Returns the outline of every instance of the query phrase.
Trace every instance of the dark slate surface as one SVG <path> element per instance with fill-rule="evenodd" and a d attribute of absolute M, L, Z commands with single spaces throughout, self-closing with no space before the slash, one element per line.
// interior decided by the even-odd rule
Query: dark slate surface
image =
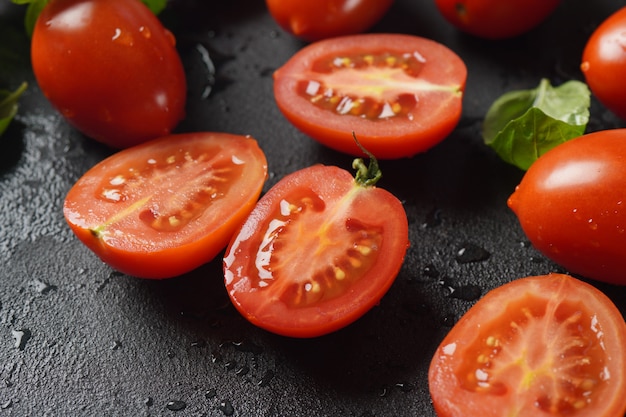
<path fill-rule="evenodd" d="M 45 103 L 29 69 L 27 38 L 7 35 L 10 25 L 20 29 L 22 8 L 3 2 L 0 6 L 0 41 L 11 42 L 21 58 L 17 69 L 0 66 L 0 82 L 15 87 L 23 78 L 31 82 L 17 119 L 1 139 L 0 182 L 0 416 L 434 416 L 427 389 L 427 368 L 435 347 L 458 318 L 483 293 L 514 278 L 562 270 L 532 249 L 505 203 L 523 173 L 499 160 L 480 140 L 480 122 L 491 102 L 507 90 L 533 87 L 545 76 L 556 84 L 581 77 L 578 67 L 583 44 L 595 26 L 622 4 L 618 1 L 567 0 L 547 22 L 526 36 L 510 41 L 488 42 L 460 34 L 443 21 L 431 0 L 399 0 L 374 30 L 415 34 L 438 40 L 455 50 L 467 63 L 469 74 L 462 122 L 448 139 L 427 153 L 406 160 L 381 162 L 384 176 L 379 185 L 395 193 L 406 204 L 412 244 L 398 279 L 380 305 L 354 324 L 334 334 L 311 340 L 294 340 L 269 334 L 245 322 L 230 305 L 223 287 L 219 259 L 182 277 L 164 281 L 141 280 L 115 273 L 75 240 L 60 213 L 64 195 L 81 173 L 112 152 L 75 132 Z M 318 162 L 349 167 L 352 158 L 322 147 L 290 126 L 277 110 L 272 97 L 272 72 L 304 44 L 277 29 L 260 0 L 233 0 L 225 2 L 178 0 L 161 16 L 176 34 L 189 78 L 188 116 L 178 131 L 210 130 L 249 134 L 257 138 L 268 157 L 270 175 L 266 189 L 286 174 Z M 624 125 L 594 101 L 589 131 Z M 626 314 L 626 289 L 595 283 L 602 288 Z M 463 247 L 467 257 L 457 257 Z M 202 59 L 207 51 L 212 62 Z"/>

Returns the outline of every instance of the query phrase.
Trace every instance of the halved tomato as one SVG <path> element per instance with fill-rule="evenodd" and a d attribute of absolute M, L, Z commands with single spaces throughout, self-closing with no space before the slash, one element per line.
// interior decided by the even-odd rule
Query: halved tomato
<path fill-rule="evenodd" d="M 65 218 L 77 237 L 105 262 L 117 270 L 132 276 L 147 278 L 167 278 L 185 273 L 209 261 L 225 248 L 232 235 L 255 205 L 266 179 L 267 165 L 265 156 L 255 140 L 249 137 L 219 133 L 191 133 L 166 136 L 116 153 L 90 169 L 69 191 L 64 204 Z"/>
<path fill-rule="evenodd" d="M 315 165 L 295 172 L 285 177 L 264 195 L 229 245 L 224 260 L 225 284 L 233 304 L 253 324 L 277 334 L 295 337 L 312 337 L 330 333 L 355 321 L 378 303 L 393 283 L 400 269 L 409 243 L 407 217 L 401 202 L 390 193 L 361 180 L 355 181 L 348 171 L 332 166 Z"/>
<path fill-rule="evenodd" d="M 626 410 L 626 324 L 619 310 L 606 295 L 594 287 L 568 275 L 552 274 L 544 276 L 528 277 L 513 281 L 489 292 L 464 315 L 443 340 L 432 359 L 429 372 L 430 394 L 439 417 L 462 417 L 473 416 L 492 417 L 515 416 L 534 417 L 553 416 L 590 417 L 623 417 Z"/>
<path fill-rule="evenodd" d="M 351 136 L 355 132 L 364 147 L 378 159 L 391 159 L 411 156 L 429 149 L 447 137 L 457 125 L 462 111 L 462 100 L 467 74 L 466 66 L 458 55 L 440 43 L 420 37 L 397 34 L 362 34 L 322 40 L 309 45 L 298 52 L 284 65 L 274 73 L 274 94 L 278 106 L 287 119 L 303 132 L 323 144 L 336 150 L 358 156 L 363 155 Z"/>

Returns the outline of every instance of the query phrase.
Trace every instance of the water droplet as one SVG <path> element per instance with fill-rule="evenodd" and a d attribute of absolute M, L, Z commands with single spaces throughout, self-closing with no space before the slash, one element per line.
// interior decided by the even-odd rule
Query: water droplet
<path fill-rule="evenodd" d="M 212 351 L 211 354 L 211 359 L 212 363 L 222 362 L 222 356 L 220 352 L 216 351 Z"/>
<path fill-rule="evenodd" d="M 426 264 L 422 270 L 422 275 L 425 277 L 431 278 L 435 278 L 439 277 L 440 273 L 435 267 L 435 266 L 431 264 Z"/>
<path fill-rule="evenodd" d="M 184 401 L 176 400 L 172 400 L 167 403 L 166 406 L 167 409 L 173 411 L 180 411 L 185 409 L 187 405 Z"/>
<path fill-rule="evenodd" d="M 233 341 L 232 344 L 236 349 L 237 350 L 241 352 L 247 352 L 257 354 L 262 353 L 262 348 L 259 346 L 254 344 L 254 343 L 242 341 Z"/>
<path fill-rule="evenodd" d="M 457 252 L 456 257 L 456 261 L 461 264 L 468 263 L 483 261 L 487 260 L 490 256 L 489 252 L 483 248 L 472 243 L 465 243 Z"/>
<path fill-rule="evenodd" d="M 12 330 L 12 335 L 15 340 L 15 342 L 14 346 L 20 350 L 24 350 L 26 344 L 31 337 L 32 335 L 29 329 L 22 329 L 20 330 Z"/>
<path fill-rule="evenodd" d="M 200 348 L 205 346 L 206 344 L 207 343 L 203 340 L 198 340 L 191 343 L 192 348 L 193 347 L 196 347 Z"/>
<path fill-rule="evenodd" d="M 217 394 L 216 390 L 212 388 L 212 389 L 207 390 L 205 394 L 205 398 L 208 400 L 215 398 L 217 395 Z"/>
<path fill-rule="evenodd" d="M 441 210 L 437 208 L 433 208 L 426 216 L 423 223 L 421 224 L 421 228 L 426 229 L 438 226 L 440 225 L 442 221 L 441 216 Z"/>
<path fill-rule="evenodd" d="M 224 364 L 224 365 L 227 370 L 232 370 L 236 368 L 237 366 L 237 362 L 235 361 L 229 361 Z"/>
<path fill-rule="evenodd" d="M 409 392 L 413 390 L 413 386 L 409 383 L 396 383 L 395 385 L 397 389 L 398 388 L 403 392 Z"/>
<path fill-rule="evenodd" d="M 112 345 L 110 349 L 113 350 L 118 350 L 122 345 L 120 341 L 115 340 Z"/>
<path fill-rule="evenodd" d="M 244 365 L 243 366 L 236 370 L 235 373 L 238 376 L 243 376 L 247 374 L 250 370 L 250 369 L 248 366 Z"/>
<path fill-rule="evenodd" d="M 7 409 L 11 407 L 12 407 L 13 403 L 14 402 L 10 399 L 3 403 L 2 403 L 0 407 L 3 409 Z"/>
<path fill-rule="evenodd" d="M 30 286 L 37 292 L 41 294 L 46 294 L 51 291 L 57 289 L 57 287 L 46 282 L 36 279 L 31 281 L 30 282 Z"/>
<path fill-rule="evenodd" d="M 232 416 L 234 413 L 234 408 L 229 400 L 224 400 L 220 403 L 219 408 L 225 416 Z"/>
<path fill-rule="evenodd" d="M 274 377 L 275 375 L 273 371 L 268 369 L 258 382 L 257 385 L 260 387 L 264 387 L 268 386 L 271 381 Z"/>
<path fill-rule="evenodd" d="M 450 295 L 451 297 L 462 300 L 467 301 L 473 301 L 478 299 L 482 294 L 482 290 L 478 285 L 463 285 L 456 288 Z"/>
<path fill-rule="evenodd" d="M 144 404 L 149 407 L 153 405 L 154 401 L 153 402 L 153 398 L 149 397 L 148 396 L 145 400 L 144 398 Z"/>

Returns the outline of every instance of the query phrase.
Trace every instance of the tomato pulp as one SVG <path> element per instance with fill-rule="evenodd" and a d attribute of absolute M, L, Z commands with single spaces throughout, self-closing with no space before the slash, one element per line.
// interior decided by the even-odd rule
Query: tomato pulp
<path fill-rule="evenodd" d="M 590 89 L 601 103 L 621 118 L 626 120 L 626 86 L 623 80 L 626 72 L 626 52 L 624 48 L 626 28 L 626 6 L 610 16 L 597 27 L 588 40 L 583 51 L 581 70 Z"/>
<path fill-rule="evenodd" d="M 322 40 L 303 48 L 274 73 L 274 94 L 278 106 L 287 119 L 303 132 L 323 144 L 336 150 L 358 156 L 364 155 L 353 139 L 355 132 L 362 145 L 378 159 L 409 157 L 429 149 L 447 137 L 457 125 L 461 115 L 463 94 L 467 75 L 466 67 L 460 57 L 442 44 L 420 37 L 395 34 L 363 34 Z"/>
<path fill-rule="evenodd" d="M 521 227 L 534 246 L 545 255 L 571 272 L 590 278 L 626 286 L 626 200 L 623 195 L 626 184 L 626 129 L 614 129 L 587 134 L 564 143 L 547 152 L 532 164 L 509 199 L 508 204 L 518 217 Z"/>
<path fill-rule="evenodd" d="M 31 46 L 32 67 L 38 83 L 45 96 L 67 121 L 87 136 L 116 148 L 125 148 L 169 133 L 185 115 L 186 83 L 184 70 L 176 48 L 174 37 L 140 0 L 51 0 L 43 9 L 35 25 Z"/>
<path fill-rule="evenodd" d="M 622 417 L 626 411 L 626 324 L 618 309 L 607 296 L 594 287 L 567 275 L 552 274 L 515 280 L 489 292 L 462 317 L 440 344 L 431 362 L 429 373 L 429 386 L 435 409 L 439 417 L 462 417 L 473 416 L 496 417 L 510 416 L 539 417 L 560 416 L 583 417 Z"/>
<path fill-rule="evenodd" d="M 368 29 L 380 20 L 390 7 L 394 0 L 319 0 L 313 1 L 291 0 L 266 0 L 266 4 L 271 15 L 284 30 L 300 38 L 310 41 L 314 41 L 326 38 L 361 33 Z"/>
<path fill-rule="evenodd" d="M 444 18 L 459 29 L 475 36 L 487 39 L 503 39 L 518 36 L 529 31 L 545 20 L 560 5 L 560 0 L 435 0 L 436 5 Z"/>
<path fill-rule="evenodd" d="M 116 153 L 90 169 L 70 190 L 64 203 L 64 215 L 69 225 L 80 240 L 103 260 L 117 270 L 133 276 L 145 278 L 167 278 L 187 272 L 211 260 L 225 247 L 236 229 L 252 209 L 261 192 L 267 173 L 267 163 L 264 155 L 253 138 L 220 133 L 192 133 L 166 136 Z"/>
<path fill-rule="evenodd" d="M 315 337 L 335 331 L 353 322 L 377 304 L 393 283 L 401 267 L 408 244 L 408 224 L 402 203 L 390 193 L 377 187 L 359 185 L 348 172 L 337 167 L 317 165 L 294 172 L 283 178 L 262 197 L 253 211 L 229 244 L 224 259 L 225 284 L 235 307 L 253 324 L 277 334 L 295 337 Z"/>

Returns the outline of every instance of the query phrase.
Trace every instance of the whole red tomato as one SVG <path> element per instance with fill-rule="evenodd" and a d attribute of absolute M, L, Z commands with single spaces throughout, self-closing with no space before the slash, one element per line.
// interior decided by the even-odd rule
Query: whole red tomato
<path fill-rule="evenodd" d="M 531 165 L 513 194 L 507 202 L 519 219 L 522 228 L 534 246 L 546 256 L 574 273 L 597 280 L 626 285 L 626 199 L 624 191 L 626 187 L 626 129 L 615 129 L 591 133 L 564 143 L 547 152 Z"/>
<path fill-rule="evenodd" d="M 626 73 L 626 51 L 624 47 L 626 43 L 626 6 L 610 16 L 596 28 L 588 40 L 583 52 L 581 68 L 587 83 L 592 92 L 600 102 L 620 117 L 626 119 L 626 85 L 623 80 Z"/>
<path fill-rule="evenodd" d="M 462 31 L 482 38 L 493 39 L 503 39 L 520 35 L 535 27 L 547 18 L 556 8 L 561 0 L 435 0 L 436 6 L 447 20 Z"/>
<path fill-rule="evenodd" d="M 269 12 L 281 27 L 293 35 L 309 41 L 313 41 L 331 37 L 353 34 L 364 32 L 380 20 L 392 4 L 394 0 L 317 0 L 313 1 L 299 0 L 266 0 Z"/>
<path fill-rule="evenodd" d="M 31 52 L 33 69 L 40 88 L 52 104 L 69 122 L 86 135 L 116 148 L 127 147 L 169 133 L 183 117 L 186 97 L 186 83 L 184 70 L 175 46 L 175 38 L 140 0 L 51 0 L 40 14 L 33 32 Z"/>

